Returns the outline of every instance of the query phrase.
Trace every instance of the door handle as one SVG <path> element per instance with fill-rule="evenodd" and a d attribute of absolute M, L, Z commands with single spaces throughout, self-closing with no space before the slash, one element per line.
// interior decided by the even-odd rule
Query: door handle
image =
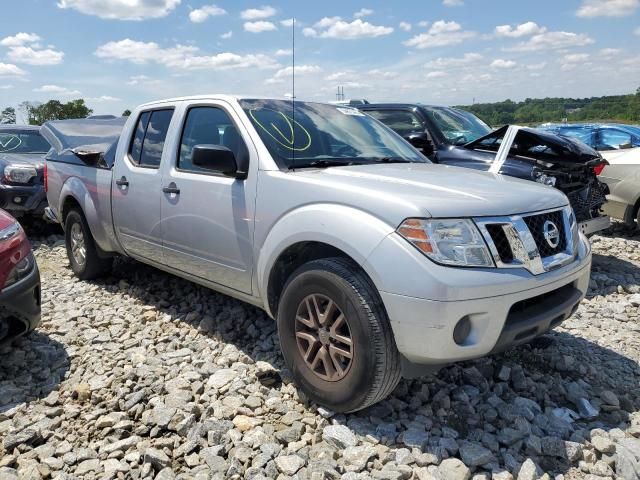
<path fill-rule="evenodd" d="M 180 190 L 176 185 L 176 184 L 172 182 L 167 186 L 162 188 L 162 191 L 167 194 L 174 194 L 178 195 L 180 194 Z"/>
<path fill-rule="evenodd" d="M 122 176 L 120 179 L 115 182 L 117 186 L 122 187 L 128 187 L 129 185 L 129 183 L 125 176 Z"/>

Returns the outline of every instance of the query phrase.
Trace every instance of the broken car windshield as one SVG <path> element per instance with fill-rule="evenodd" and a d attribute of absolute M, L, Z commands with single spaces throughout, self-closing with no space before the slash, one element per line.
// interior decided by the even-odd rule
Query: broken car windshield
<path fill-rule="evenodd" d="M 272 156 L 280 168 L 300 168 L 312 166 L 324 167 L 383 162 L 388 162 L 392 159 L 403 162 L 428 163 L 428 160 L 395 133 L 377 121 L 354 108 L 306 102 L 295 102 L 295 112 L 291 101 L 281 100 L 242 100 L 240 103 Z"/>

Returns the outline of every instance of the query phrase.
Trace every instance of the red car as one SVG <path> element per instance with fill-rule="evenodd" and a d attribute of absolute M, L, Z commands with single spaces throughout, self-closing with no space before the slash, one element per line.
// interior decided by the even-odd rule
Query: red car
<path fill-rule="evenodd" d="M 41 310 L 40 274 L 30 244 L 23 230 L 17 221 L 7 213 L 0 209 L 0 345 L 7 343 L 15 338 L 32 330 L 40 323 Z"/>

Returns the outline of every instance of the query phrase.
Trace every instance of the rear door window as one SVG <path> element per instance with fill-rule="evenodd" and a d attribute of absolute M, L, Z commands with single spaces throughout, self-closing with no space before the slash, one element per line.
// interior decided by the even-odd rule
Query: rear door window
<path fill-rule="evenodd" d="M 173 109 L 165 109 L 146 112 L 141 114 L 137 124 L 135 133 L 129 151 L 130 160 L 137 165 L 150 168 L 158 168 L 160 164 L 165 141 L 173 113 Z"/>
<path fill-rule="evenodd" d="M 624 148 L 632 145 L 632 138 L 630 134 L 616 129 L 602 129 L 600 133 L 600 140 L 598 146 L 598 150 L 611 150 Z"/>

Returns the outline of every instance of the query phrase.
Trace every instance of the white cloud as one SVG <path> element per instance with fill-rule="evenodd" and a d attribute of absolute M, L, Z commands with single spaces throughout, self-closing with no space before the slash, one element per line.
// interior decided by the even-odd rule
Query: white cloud
<path fill-rule="evenodd" d="M 266 21 L 256 21 L 254 22 L 245 22 L 243 26 L 245 31 L 253 33 L 259 33 L 269 31 L 277 30 L 277 27 L 272 22 Z"/>
<path fill-rule="evenodd" d="M 277 56 L 291 56 L 293 52 L 291 49 L 278 49 L 275 53 L 274 55 Z"/>
<path fill-rule="evenodd" d="M 46 93 L 64 96 L 70 96 L 81 95 L 81 92 L 77 90 L 72 90 L 68 88 L 55 85 L 41 85 L 43 86 L 33 89 L 34 92 L 42 93 Z"/>
<path fill-rule="evenodd" d="M 326 79 L 328 81 L 336 81 L 345 79 L 351 77 L 353 74 L 353 72 L 349 72 L 341 71 L 340 72 L 336 72 L 327 76 Z"/>
<path fill-rule="evenodd" d="M 292 18 L 288 18 L 290 19 L 285 19 L 280 21 L 280 24 L 285 27 L 292 27 L 294 23 L 294 19 Z"/>
<path fill-rule="evenodd" d="M 372 15 L 375 12 L 371 9 L 367 8 L 361 8 L 361 9 L 353 14 L 354 18 L 360 18 Z"/>
<path fill-rule="evenodd" d="M 633 14 L 640 5 L 640 0 L 583 0 L 581 5 L 576 14 L 576 16 L 589 18 L 596 17 L 618 17 L 627 16 Z"/>
<path fill-rule="evenodd" d="M 567 63 L 581 63 L 586 61 L 590 59 L 590 55 L 586 53 L 579 53 L 577 54 L 568 54 L 563 57 L 563 61 Z"/>
<path fill-rule="evenodd" d="M 97 16 L 104 19 L 133 20 L 137 21 L 149 18 L 158 18 L 163 17 L 170 13 L 173 9 L 181 3 L 181 0 L 59 0 L 58 5 L 59 8 L 71 8 L 88 15 Z"/>
<path fill-rule="evenodd" d="M 481 54 L 475 53 L 467 53 L 460 57 L 441 57 L 427 63 L 425 67 L 429 68 L 445 70 L 479 64 L 484 58 Z"/>
<path fill-rule="evenodd" d="M 390 79 L 397 78 L 399 73 L 390 71 L 385 71 L 378 69 L 368 70 L 368 75 L 370 75 L 385 79 Z"/>
<path fill-rule="evenodd" d="M 443 71 L 433 71 L 426 74 L 426 76 L 427 79 L 432 79 L 441 78 L 447 76 L 447 73 Z"/>
<path fill-rule="evenodd" d="M 89 102 L 99 103 L 110 102 L 117 102 L 121 101 L 121 99 L 117 97 L 106 95 L 101 95 L 103 96 L 95 97 L 88 97 L 86 100 Z"/>
<path fill-rule="evenodd" d="M 603 48 L 598 51 L 598 54 L 605 57 L 613 58 L 621 54 L 623 50 L 616 48 Z"/>
<path fill-rule="evenodd" d="M 557 31 L 559 32 L 546 32 L 534 35 L 529 40 L 520 43 L 514 47 L 507 49 L 513 51 L 532 51 L 552 49 L 564 49 L 574 47 L 586 46 L 594 43 L 594 40 L 586 34 L 579 34 L 571 32 Z"/>
<path fill-rule="evenodd" d="M 399 23 L 399 28 L 402 30 L 407 32 L 411 30 L 412 28 L 412 27 L 411 23 L 402 21 L 404 22 L 402 22 Z"/>
<path fill-rule="evenodd" d="M 513 68 L 517 65 L 515 61 L 512 60 L 496 59 L 490 65 L 491 68 L 498 69 L 509 69 Z"/>
<path fill-rule="evenodd" d="M 534 22 L 529 21 L 525 23 L 514 26 L 508 25 L 500 25 L 495 28 L 495 34 L 499 37 L 503 37 L 518 38 L 531 35 L 543 33 L 546 31 L 546 28 L 540 26 Z"/>
<path fill-rule="evenodd" d="M 233 31 L 230 30 L 230 31 L 224 33 L 220 35 L 220 38 L 224 39 L 228 39 L 232 37 L 233 35 Z"/>
<path fill-rule="evenodd" d="M 450 7 L 456 7 L 463 6 L 464 4 L 464 0 L 443 0 L 443 5 Z"/>
<path fill-rule="evenodd" d="M 14 64 L 0 63 L 0 77 L 14 77 L 26 75 L 27 72 L 15 65 Z"/>
<path fill-rule="evenodd" d="M 0 89 L 4 90 L 8 90 L 14 88 L 14 86 L 10 84 L 2 84 L 4 85 L 0 85 Z"/>
<path fill-rule="evenodd" d="M 100 58 L 119 60 L 123 60 L 138 64 L 157 63 L 171 68 L 185 70 L 212 69 L 218 69 L 222 70 L 240 68 L 278 68 L 278 63 L 268 56 L 261 54 L 254 54 L 240 55 L 227 52 L 210 55 L 201 54 L 197 47 L 178 44 L 169 48 L 163 48 L 154 42 L 141 42 L 128 39 L 117 41 L 112 41 L 98 47 L 94 54 Z"/>
<path fill-rule="evenodd" d="M 8 47 L 23 46 L 21 45 L 34 43 L 40 41 L 41 39 L 38 35 L 34 33 L 29 33 L 21 32 L 13 36 L 6 37 L 0 40 L 0 45 Z"/>
<path fill-rule="evenodd" d="M 428 27 L 430 23 L 429 21 L 423 20 L 418 22 L 418 26 L 424 28 Z"/>
<path fill-rule="evenodd" d="M 536 70 L 541 70 L 547 67 L 547 62 L 539 62 L 541 63 L 531 64 L 527 65 L 526 68 L 533 71 Z"/>
<path fill-rule="evenodd" d="M 261 6 L 263 7 L 247 9 L 241 12 L 241 18 L 245 20 L 255 20 L 268 18 L 273 16 L 277 13 L 275 8 L 268 6 Z"/>
<path fill-rule="evenodd" d="M 159 81 L 151 78 L 146 75 L 136 75 L 134 76 L 130 76 L 128 81 L 126 83 L 133 86 L 138 85 L 150 85 L 159 83 Z"/>
<path fill-rule="evenodd" d="M 41 49 L 34 48 L 31 46 L 14 46 L 16 47 L 11 47 L 7 55 L 7 58 L 17 63 L 22 63 L 32 65 L 56 65 L 62 63 L 64 55 L 64 53 L 51 48 Z"/>
<path fill-rule="evenodd" d="M 635 29 L 634 32 L 635 35 L 640 36 L 640 27 L 639 27 Z"/>
<path fill-rule="evenodd" d="M 202 23 L 206 21 L 209 17 L 214 16 L 220 16 L 226 14 L 226 10 L 215 5 L 211 4 L 212 5 L 205 5 L 200 8 L 192 10 L 189 14 L 190 22 L 197 23 Z"/>
<path fill-rule="evenodd" d="M 311 37 L 329 38 L 347 40 L 378 37 L 390 34 L 395 30 L 391 27 L 375 25 L 368 22 L 358 19 L 351 22 L 344 21 L 341 17 L 325 17 L 318 22 L 311 28 L 307 28 L 303 29 L 303 35 Z"/>
<path fill-rule="evenodd" d="M 475 32 L 463 30 L 461 25 L 454 21 L 447 22 L 443 20 L 434 22 L 426 33 L 418 34 L 409 40 L 404 42 L 404 45 L 421 49 L 446 46 L 459 44 L 467 40 L 476 36 Z"/>
<path fill-rule="evenodd" d="M 275 83 L 282 83 L 286 81 L 286 79 L 291 78 L 294 70 L 292 66 L 288 66 L 281 69 L 276 72 L 273 77 L 267 80 L 266 83 L 272 84 Z M 317 65 L 297 65 L 295 68 L 295 73 L 296 77 L 321 72 L 322 68 Z"/>

